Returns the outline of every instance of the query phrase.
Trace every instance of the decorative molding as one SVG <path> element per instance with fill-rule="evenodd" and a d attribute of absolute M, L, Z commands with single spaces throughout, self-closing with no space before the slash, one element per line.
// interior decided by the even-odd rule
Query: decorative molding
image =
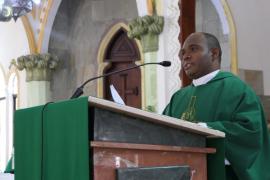
<path fill-rule="evenodd" d="M 28 15 L 24 16 L 21 18 L 25 29 L 26 31 L 30 49 L 31 54 L 32 53 L 40 53 L 42 50 L 43 41 L 45 33 L 48 17 L 53 4 L 54 0 L 43 0 L 41 4 L 42 5 L 37 6 L 37 5 L 34 6 L 32 12 Z M 30 24 L 29 18 L 32 20 Z M 33 24 L 35 24 L 36 22 L 37 26 Z"/>
<path fill-rule="evenodd" d="M 37 45 L 37 50 L 40 54 L 42 48 L 44 35 L 49 14 L 50 11 L 52 7 L 53 1 L 54 0 L 49 0 L 45 2 L 41 8 L 40 19 L 40 24 L 38 40 Z"/>
<path fill-rule="evenodd" d="M 11 62 L 11 65 L 14 65 L 17 69 L 21 71 L 25 69 L 26 71 L 26 80 L 27 82 L 32 81 L 50 81 L 51 75 L 51 71 L 55 69 L 59 63 L 59 59 L 56 56 L 48 54 L 29 54 L 31 55 L 21 56 L 17 58 L 17 63 L 14 58 Z"/>
<path fill-rule="evenodd" d="M 120 22 L 111 27 L 110 29 L 103 38 L 99 46 L 97 55 L 98 73 L 99 74 L 103 74 L 104 69 L 109 66 L 110 66 L 110 64 L 103 61 L 104 59 L 105 52 L 108 45 L 115 34 L 120 28 L 128 29 L 127 25 L 124 23 Z M 103 89 L 104 89 L 103 85 L 103 81 L 102 79 L 98 79 L 97 86 L 97 96 L 101 98 L 103 98 Z"/>
<path fill-rule="evenodd" d="M 222 5 L 224 9 L 224 11 L 228 21 L 230 31 L 229 36 L 230 45 L 231 55 L 231 72 L 237 75 L 238 75 L 238 63 L 237 46 L 237 38 L 235 25 L 231 11 L 227 2 L 227 0 L 221 0 Z"/>
<path fill-rule="evenodd" d="M 171 1 L 167 1 L 167 5 L 163 8 L 167 8 L 163 11 L 166 12 L 165 19 L 164 37 L 165 45 L 165 50 L 164 57 L 166 57 L 166 59 L 170 59 L 172 63 L 172 65 L 170 68 L 169 73 L 166 79 L 168 79 L 167 89 L 166 92 L 169 93 L 169 97 L 180 88 L 180 82 L 179 73 L 181 68 L 181 64 L 178 56 L 181 46 L 178 38 L 179 36 L 180 31 L 180 27 L 178 23 L 178 20 L 180 15 L 180 11 L 178 3 L 181 1 L 177 0 L 169 0 Z"/>
<path fill-rule="evenodd" d="M 37 48 L 35 39 L 34 35 L 33 30 L 29 21 L 27 17 L 26 16 L 22 16 L 21 19 L 26 32 L 27 37 L 29 45 L 30 53 L 37 53 Z"/>
<path fill-rule="evenodd" d="M 38 8 L 36 4 L 34 3 L 33 2 L 33 7 L 31 12 L 30 12 L 34 20 L 35 18 L 36 20 L 36 12 Z"/>
<path fill-rule="evenodd" d="M 42 17 L 42 12 L 43 14 L 46 10 L 46 6 L 48 5 L 46 5 L 48 1 L 49 0 L 41 0 L 41 2 L 37 10 L 37 16 L 40 18 Z M 41 18 L 40 20 L 39 18 L 40 22 L 41 22 Z"/>
<path fill-rule="evenodd" d="M 97 58 L 98 70 L 98 74 L 103 74 L 105 68 L 109 68 L 111 65 L 112 64 L 103 61 L 106 49 L 114 36 L 118 31 L 118 30 L 122 28 L 128 31 L 129 30 L 128 25 L 122 22 L 120 22 L 118 23 L 113 25 L 107 32 L 101 41 L 101 42 L 98 49 Z M 103 81 L 102 79 L 98 79 L 97 82 L 97 96 L 101 98 L 103 98 L 103 92 L 104 90 Z M 141 75 L 142 99 L 142 107 L 145 107 L 145 103 L 144 86 L 144 71 L 141 71 Z M 142 60 L 136 61 L 137 66 L 143 63 L 144 63 L 143 56 L 142 47 L 139 41 L 135 39 L 136 44 L 138 47 L 141 59 Z"/>

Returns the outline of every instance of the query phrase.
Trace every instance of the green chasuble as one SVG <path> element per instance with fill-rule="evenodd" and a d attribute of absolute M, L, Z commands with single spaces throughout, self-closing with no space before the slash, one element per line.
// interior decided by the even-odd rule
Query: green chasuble
<path fill-rule="evenodd" d="M 237 77 L 230 73 L 226 72 L 219 72 L 215 78 L 214 78 L 206 84 L 195 87 L 196 86 L 191 85 L 182 89 L 175 93 L 164 111 L 164 114 L 170 116 L 183 119 L 194 122 L 204 122 L 210 127 L 221 131 L 226 134 L 225 143 L 225 156 L 229 161 L 233 169 L 240 180 L 270 180 L 270 148 L 269 137 L 264 114 L 261 104 L 253 90 Z"/>
<path fill-rule="evenodd" d="M 47 104 L 48 105 L 18 110 L 15 113 L 15 180 L 89 180 L 89 150 L 88 127 L 88 98 L 84 97 L 83 98 Z"/>

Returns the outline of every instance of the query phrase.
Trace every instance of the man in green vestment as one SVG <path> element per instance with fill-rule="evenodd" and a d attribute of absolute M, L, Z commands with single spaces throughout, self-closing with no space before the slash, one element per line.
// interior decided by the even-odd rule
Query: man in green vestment
<path fill-rule="evenodd" d="M 263 110 L 259 100 L 251 88 L 234 75 L 228 72 L 224 72 L 220 71 L 220 65 L 222 52 L 217 38 L 210 34 L 206 33 L 192 33 L 186 40 L 180 52 L 180 57 L 183 69 L 189 78 L 193 80 L 191 85 L 181 89 L 174 94 L 170 102 L 164 110 L 164 114 L 170 116 L 206 125 L 208 127 L 222 131 L 226 134 L 225 143 L 225 149 L 226 179 L 243 180 L 270 180 L 270 146 L 267 126 Z"/>

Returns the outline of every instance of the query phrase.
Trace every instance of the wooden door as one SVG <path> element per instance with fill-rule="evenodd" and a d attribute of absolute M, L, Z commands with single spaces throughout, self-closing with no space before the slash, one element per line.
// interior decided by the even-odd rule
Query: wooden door
<path fill-rule="evenodd" d="M 115 35 L 112 39 L 107 48 L 104 61 L 109 62 L 111 66 L 105 69 L 104 73 L 108 73 L 116 71 L 135 66 L 136 61 L 140 60 L 140 56 L 138 48 L 134 40 L 132 40 L 127 37 L 127 33 L 125 29 L 120 29 Z M 126 105 L 138 108 L 141 108 L 141 72 L 139 68 L 127 71 L 114 75 L 112 75 L 104 79 L 104 95 L 105 99 L 112 100 L 111 92 L 110 89 L 110 85 L 113 85 L 121 97 L 124 101 Z"/>

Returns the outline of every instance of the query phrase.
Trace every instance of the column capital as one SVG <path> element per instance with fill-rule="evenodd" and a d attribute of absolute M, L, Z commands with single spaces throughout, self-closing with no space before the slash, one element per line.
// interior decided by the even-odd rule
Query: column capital
<path fill-rule="evenodd" d="M 26 71 L 26 82 L 35 81 L 50 81 L 51 77 L 51 74 L 52 70 L 56 69 L 59 63 L 59 59 L 55 56 L 48 53 L 43 53 L 45 54 L 31 54 L 18 57 L 16 62 L 15 58 L 11 61 L 11 65 L 14 65 L 17 69 L 21 71 L 25 69 Z"/>
<path fill-rule="evenodd" d="M 132 20 L 129 24 L 129 26 L 128 37 L 132 38 L 136 38 L 140 40 L 142 44 L 144 53 L 145 52 L 150 52 L 157 51 L 158 49 L 158 38 L 159 34 L 163 31 L 164 23 L 164 17 L 155 15 L 149 16 L 151 15 L 147 15 L 142 17 L 138 17 Z"/>

